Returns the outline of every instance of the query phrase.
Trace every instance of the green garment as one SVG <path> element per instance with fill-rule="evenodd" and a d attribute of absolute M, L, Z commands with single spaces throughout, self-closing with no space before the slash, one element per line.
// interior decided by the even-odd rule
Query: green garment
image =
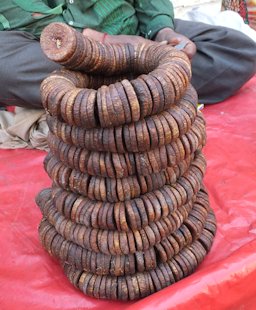
<path fill-rule="evenodd" d="M 34 0 L 30 1 L 26 0 L 1 0 L 0 9 L 0 30 L 17 30 L 30 32 L 39 38 L 44 27 L 52 22 L 64 22 L 81 31 L 85 28 L 90 28 L 111 34 L 121 34 L 140 35 L 147 38 L 152 39 L 159 30 L 166 27 L 173 28 L 173 6 L 169 0 L 130 0 L 126 1 L 122 0 L 71 0 L 67 1 L 63 0 Z M 34 13 L 40 13 L 35 15 Z"/>

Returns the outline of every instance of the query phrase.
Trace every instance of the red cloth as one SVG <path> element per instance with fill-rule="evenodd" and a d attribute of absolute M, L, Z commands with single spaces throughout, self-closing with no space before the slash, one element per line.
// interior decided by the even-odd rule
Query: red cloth
<path fill-rule="evenodd" d="M 87 297 L 73 287 L 65 277 L 57 262 L 44 251 L 39 242 L 37 230 L 41 215 L 34 201 L 35 196 L 41 189 L 50 185 L 50 181 L 43 169 L 42 163 L 45 153 L 41 151 L 31 150 L 0 150 L 0 309 L 27 309 L 64 309 L 133 309 L 205 309 L 256 309 L 256 170 L 255 166 L 256 158 L 256 77 L 254 77 L 233 97 L 220 104 L 207 107 L 203 110 L 207 121 L 208 141 L 204 151 L 209 162 L 205 182 L 210 194 L 211 205 L 216 212 L 218 227 L 217 234 L 211 251 L 205 260 L 194 274 L 167 288 L 140 301 L 127 303 L 102 301 Z"/>

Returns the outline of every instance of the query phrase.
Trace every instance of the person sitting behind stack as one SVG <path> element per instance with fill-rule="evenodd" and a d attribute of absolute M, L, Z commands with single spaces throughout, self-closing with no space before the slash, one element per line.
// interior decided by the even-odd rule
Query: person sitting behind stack
<path fill-rule="evenodd" d="M 256 44 L 248 37 L 242 33 L 228 28 L 209 25 L 197 22 L 184 21 L 179 19 L 174 19 L 173 4 L 168 0 L 127 0 L 90 0 L 86 1 L 78 0 L 46 0 L 38 1 L 16 0 L 12 1 L 2 0 L 0 6 L 0 106 L 20 106 L 30 108 L 42 108 L 40 93 L 40 84 L 45 77 L 60 66 L 52 62 L 45 57 L 40 46 L 40 35 L 45 26 L 53 22 L 63 22 L 94 39 L 110 43 L 130 43 L 135 44 L 149 40 L 157 41 L 176 46 L 180 43 L 184 46 L 183 50 L 191 60 L 192 66 L 192 84 L 198 93 L 200 103 L 209 104 L 221 102 L 233 94 L 256 73 Z"/>

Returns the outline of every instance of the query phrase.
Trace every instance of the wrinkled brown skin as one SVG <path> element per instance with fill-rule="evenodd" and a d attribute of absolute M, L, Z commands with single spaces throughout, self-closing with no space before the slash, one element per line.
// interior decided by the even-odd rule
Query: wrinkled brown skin
<path fill-rule="evenodd" d="M 188 42 L 182 51 L 184 51 L 191 60 L 196 52 L 196 45 L 186 37 L 176 32 L 170 28 L 162 28 L 157 34 L 153 40 L 159 42 L 162 44 L 169 44 L 175 46 L 182 42 Z M 95 40 L 106 43 L 130 43 L 134 45 L 141 43 L 146 43 L 151 41 L 139 36 L 125 35 L 113 35 L 105 34 L 89 28 L 83 29 L 83 34 L 94 39 Z"/>
<path fill-rule="evenodd" d="M 105 43 L 120 44 L 118 43 L 124 44 L 129 43 L 135 46 L 141 43 L 152 43 L 152 41 L 144 38 L 140 36 L 130 35 L 112 35 L 100 32 L 97 31 L 89 28 L 87 28 L 83 30 L 83 34 L 86 36 L 98 41 Z M 159 42 L 164 45 L 168 42 L 163 40 Z"/>
<path fill-rule="evenodd" d="M 187 43 L 184 49 L 182 49 L 187 55 L 190 58 L 188 59 L 192 59 L 196 52 L 196 46 L 193 42 L 183 35 L 175 32 L 173 29 L 169 28 L 162 28 L 157 34 L 154 40 L 159 42 L 166 41 L 173 46 L 174 46 L 182 42 L 187 42 Z"/>

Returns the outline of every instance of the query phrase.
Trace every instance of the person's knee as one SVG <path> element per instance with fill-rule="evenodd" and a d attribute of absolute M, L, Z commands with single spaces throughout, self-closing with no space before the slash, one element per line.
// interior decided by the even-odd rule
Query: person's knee
<path fill-rule="evenodd" d="M 235 30 L 223 27 L 217 27 L 208 33 L 207 33 L 198 37 L 197 46 L 198 51 L 192 62 L 193 72 L 192 82 L 195 86 L 202 102 L 207 103 L 214 103 L 222 101 L 232 95 L 246 83 L 256 72 L 256 43 L 243 33 Z M 211 32 L 211 39 L 209 36 Z"/>
<path fill-rule="evenodd" d="M 42 108 L 40 93 L 40 83 L 48 74 L 56 69 L 60 68 L 60 66 L 50 61 L 44 56 L 40 47 L 39 41 L 34 38 L 34 36 L 28 33 L 19 31 L 2 31 L 0 34 L 1 47 L 0 45 L 0 101 L 7 105 L 15 105 L 33 108 Z"/>
<path fill-rule="evenodd" d="M 249 73 L 251 73 L 251 75 L 254 75 L 256 72 L 256 42 L 255 42 L 248 37 L 246 35 L 246 37 L 244 40 L 244 47 L 243 51 L 245 55 L 244 57 L 245 57 L 248 59 L 249 65 L 247 69 L 248 69 Z M 249 67 L 250 65 L 250 69 Z"/>
<path fill-rule="evenodd" d="M 232 38 L 236 43 L 235 47 L 233 47 L 233 49 L 236 54 L 236 59 L 234 56 L 233 60 L 238 65 L 233 67 L 238 69 L 237 70 L 237 71 L 233 73 L 236 74 L 236 73 L 240 75 L 241 82 L 241 86 L 256 73 L 256 42 L 255 42 L 249 37 L 243 33 L 240 32 L 232 29 L 229 34 L 233 37 Z"/>

